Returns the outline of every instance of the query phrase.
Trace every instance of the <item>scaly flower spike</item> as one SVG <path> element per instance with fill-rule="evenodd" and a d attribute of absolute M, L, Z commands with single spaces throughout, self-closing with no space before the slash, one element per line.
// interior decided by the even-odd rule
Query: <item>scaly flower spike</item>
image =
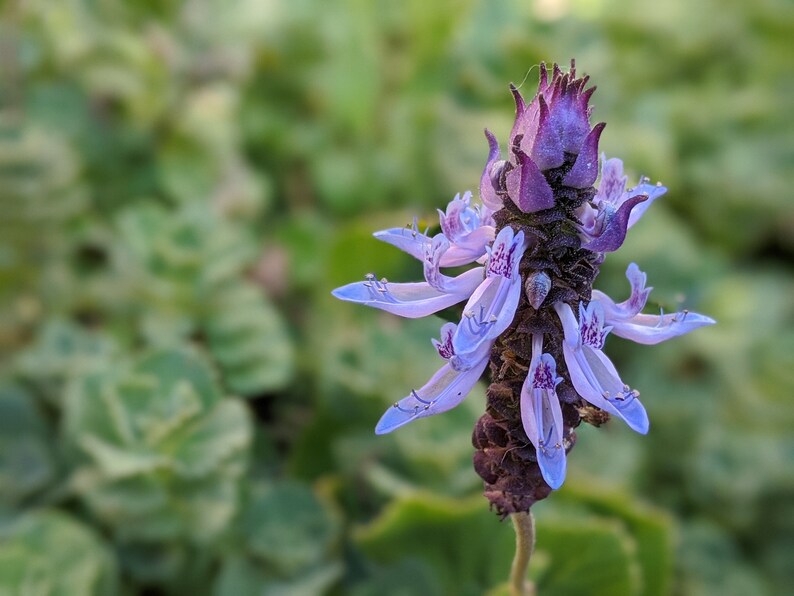
<path fill-rule="evenodd" d="M 480 205 L 472 204 L 470 192 L 455 196 L 444 211 L 439 211 L 441 232 L 432 238 L 414 226 L 378 231 L 374 236 L 423 261 L 425 282 L 395 284 L 368 274 L 366 280 L 333 290 L 336 297 L 407 317 L 422 317 L 465 301 L 460 324 L 445 323 L 435 347 L 445 363 L 425 385 L 390 406 L 375 428 L 378 434 L 388 433 L 415 420 L 448 410 L 460 404 L 487 368 L 491 368 L 486 410 L 473 429 L 474 468 L 484 481 L 485 496 L 500 516 L 512 515 L 517 533 L 517 553 L 510 579 L 514 595 L 526 593 L 526 569 L 535 539 L 530 507 L 564 484 L 568 456 L 576 441 L 575 428 L 585 419 L 599 424 L 616 415 L 638 433 L 649 432 L 649 419 L 636 390 L 626 385 L 604 350 L 609 333 L 643 344 L 655 344 L 716 322 L 712 318 L 688 311 L 660 315 L 642 314 L 651 288 L 646 287 L 646 275 L 632 262 L 626 273 L 632 294 L 620 304 L 592 286 L 606 254 L 621 247 L 628 231 L 666 189 L 643 178 L 638 185 L 628 190 L 621 160 L 602 156 L 600 182 L 594 186 L 599 174 L 598 144 L 605 124 L 591 126 L 589 101 L 596 87 L 588 87 L 588 77 L 577 77 L 573 61 L 569 72 L 541 65 L 537 92 L 529 103 L 511 86 L 517 113 L 508 140 L 505 159 L 495 135 L 486 130 L 488 157 L 479 182 Z M 454 278 L 443 274 L 441 268 L 479 263 Z"/>

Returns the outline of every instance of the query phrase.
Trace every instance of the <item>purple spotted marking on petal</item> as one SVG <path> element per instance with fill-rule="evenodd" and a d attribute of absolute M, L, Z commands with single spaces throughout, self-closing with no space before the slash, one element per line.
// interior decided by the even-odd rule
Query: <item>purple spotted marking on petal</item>
<path fill-rule="evenodd" d="M 591 301 L 586 308 L 580 301 L 579 307 L 580 319 L 579 323 L 581 342 L 595 349 L 602 349 L 610 329 L 604 327 L 604 311 L 602 305 L 596 301 Z"/>
<path fill-rule="evenodd" d="M 515 237 L 511 228 L 507 225 L 500 233 L 497 237 L 490 252 L 490 255 L 486 270 L 487 277 L 496 276 L 501 276 L 509 279 L 512 275 L 515 264 L 515 258 L 516 250 L 523 241 L 523 232 L 519 232 Z"/>
<path fill-rule="evenodd" d="M 440 333 L 440 341 L 433 339 L 431 340 L 439 355 L 446 360 L 450 360 L 455 356 L 455 352 L 452 341 L 457 325 L 451 322 L 448 322 L 442 326 Z"/>
<path fill-rule="evenodd" d="M 556 366 L 552 357 L 547 354 L 543 354 L 548 357 L 546 358 L 541 357 L 535 368 L 532 380 L 532 384 L 534 388 L 543 389 L 553 389 L 556 385 Z"/>

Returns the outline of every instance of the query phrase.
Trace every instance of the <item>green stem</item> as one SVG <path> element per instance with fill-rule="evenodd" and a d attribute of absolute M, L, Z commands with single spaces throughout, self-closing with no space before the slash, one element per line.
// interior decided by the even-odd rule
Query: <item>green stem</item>
<path fill-rule="evenodd" d="M 512 564 L 510 578 L 510 596 L 529 596 L 534 593 L 534 587 L 526 580 L 527 570 L 535 544 L 535 529 L 534 518 L 531 512 L 520 512 L 511 514 L 516 536 L 516 553 Z"/>

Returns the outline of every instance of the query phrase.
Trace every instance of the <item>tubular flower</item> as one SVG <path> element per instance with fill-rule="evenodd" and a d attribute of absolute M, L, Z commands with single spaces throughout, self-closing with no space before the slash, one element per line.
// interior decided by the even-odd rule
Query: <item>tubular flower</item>
<path fill-rule="evenodd" d="M 470 206 L 471 193 L 467 191 L 462 198 L 458 195 L 449 203 L 445 212 L 439 210 L 441 229 L 450 246 L 439 263 L 441 267 L 454 267 L 472 263 L 485 255 L 487 245 L 494 240 L 495 230 L 491 211 L 488 207 Z M 432 239 L 418 231 L 416 219 L 410 228 L 392 228 L 376 232 L 374 236 L 378 239 L 393 245 L 420 260 L 424 258 Z"/>
<path fill-rule="evenodd" d="M 381 418 L 375 429 L 376 434 L 385 434 L 418 418 L 434 415 L 451 409 L 459 404 L 466 397 L 483 373 L 489 359 L 490 345 L 482 347 L 465 362 L 457 357 L 452 342 L 452 337 L 457 326 L 453 323 L 446 323 L 441 330 L 441 341 L 433 340 L 439 355 L 448 362 L 419 390 L 412 390 L 408 396 L 395 403 L 392 408 L 388 409 Z"/>
<path fill-rule="evenodd" d="M 523 427 L 530 441 L 536 450 L 537 459 L 543 477 L 552 489 L 558 489 L 564 481 L 566 470 L 566 458 L 564 445 L 562 411 L 555 387 L 564 380 L 556 375 L 556 363 L 550 354 L 542 353 L 542 336 L 537 334 L 532 336 L 532 358 L 529 372 L 523 384 L 521 392 L 520 410 Z"/>
<path fill-rule="evenodd" d="M 601 182 L 592 204 L 586 203 L 582 205 L 578 213 L 583 248 L 598 252 L 610 252 L 618 249 L 624 242 L 627 230 L 637 222 L 654 200 L 665 193 L 667 189 L 659 184 L 651 185 L 644 177 L 637 186 L 629 190 L 625 189 L 627 179 L 623 174 L 623 165 L 621 160 L 614 158 L 608 160 L 602 155 L 602 169 Z"/>
<path fill-rule="evenodd" d="M 425 282 L 395 283 L 368 275 L 364 281 L 333 290 L 335 296 L 407 317 L 421 317 L 465 301 L 459 324 L 445 323 L 434 346 L 445 363 L 425 385 L 390 406 L 375 428 L 378 434 L 387 433 L 417 419 L 449 410 L 460 403 L 491 364 L 486 413 L 479 419 L 473 433 L 474 467 L 485 483 L 485 494 L 500 515 L 525 511 L 564 483 L 567 457 L 576 441 L 575 428 L 584 420 L 598 425 L 615 415 L 640 434 L 649 432 L 649 419 L 636 390 L 625 383 L 604 350 L 609 333 L 643 344 L 655 344 L 715 322 L 708 317 L 687 311 L 661 315 L 642 314 L 650 292 L 644 273 L 632 262 L 626 273 L 632 293 L 621 303 L 592 287 L 605 254 L 621 247 L 628 231 L 666 189 L 643 178 L 638 185 L 628 190 L 621 160 L 602 157 L 599 183 L 598 143 L 605 124 L 591 125 L 589 101 L 595 88 L 587 88 L 588 77 L 577 78 L 573 62 L 566 74 L 555 64 L 551 73 L 541 64 L 538 91 L 528 104 L 512 85 L 517 117 L 509 136 L 505 160 L 496 137 L 487 130 L 488 156 L 480 181 L 481 206 L 472 205 L 470 193 L 456 196 L 440 214 L 440 232 L 431 238 L 414 226 L 380 231 L 374 235 L 423 261 Z M 442 268 L 477 263 L 454 278 L 443 274 Z"/>
<path fill-rule="evenodd" d="M 637 398 L 640 394 L 623 383 L 613 364 L 602 350 L 610 328 L 605 328 L 603 308 L 595 299 L 586 308 L 580 301 L 579 306 L 579 321 L 577 322 L 569 305 L 561 302 L 555 303 L 554 307 L 561 319 L 564 332 L 563 353 L 571 381 L 578 394 L 587 402 L 613 415 L 619 416 L 634 430 L 643 434 L 648 433 L 649 421 L 644 408 Z"/>

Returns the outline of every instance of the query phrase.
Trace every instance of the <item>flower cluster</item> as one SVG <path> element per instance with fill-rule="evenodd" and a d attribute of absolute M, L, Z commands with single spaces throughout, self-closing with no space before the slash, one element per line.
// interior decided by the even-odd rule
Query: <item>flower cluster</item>
<path fill-rule="evenodd" d="M 586 88 L 588 77 L 577 78 L 573 62 L 569 73 L 563 73 L 556 64 L 551 73 L 541 64 L 538 92 L 528 105 L 515 87 L 516 119 L 508 140 L 509 156 L 503 160 L 498 142 L 488 130 L 489 156 L 480 181 L 480 205 L 472 205 L 471 194 L 457 195 L 440 215 L 440 232 L 431 237 L 413 227 L 388 229 L 374 235 L 423 261 L 425 282 L 395 283 L 367 274 L 365 281 L 335 289 L 334 296 L 406 317 L 424 317 L 466 300 L 459 324 L 445 323 L 434 345 L 445 363 L 428 382 L 390 407 L 375 427 L 378 434 L 387 433 L 414 420 L 452 409 L 465 398 L 490 363 L 492 382 L 488 390 L 487 410 L 474 429 L 475 468 L 485 482 L 485 493 L 501 515 L 525 510 L 564 483 L 567 453 L 575 442 L 574 428 L 583 420 L 598 424 L 615 415 L 639 433 L 647 433 L 650 423 L 637 391 L 625 384 L 603 349 L 609 333 L 640 343 L 654 344 L 715 322 L 706 316 L 688 312 L 655 315 L 642 313 L 650 292 L 645 276 L 633 262 L 626 272 L 632 293 L 619 303 L 592 287 L 605 253 L 619 249 L 628 230 L 666 189 L 643 180 L 628 190 L 621 160 L 602 158 L 599 188 L 593 188 L 599 174 L 598 143 L 605 124 L 590 125 L 590 99 L 595 87 Z M 477 263 L 454 278 L 443 274 L 440 269 Z"/>

